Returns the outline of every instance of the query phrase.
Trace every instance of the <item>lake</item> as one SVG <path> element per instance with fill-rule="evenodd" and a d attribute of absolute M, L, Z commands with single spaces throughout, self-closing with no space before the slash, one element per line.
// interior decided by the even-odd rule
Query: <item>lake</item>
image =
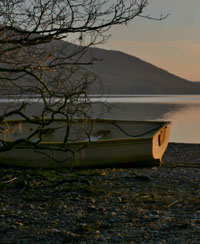
<path fill-rule="evenodd" d="M 151 95 L 139 95 L 135 96 L 113 95 L 108 96 L 96 96 L 91 97 L 93 104 L 93 110 L 92 117 L 104 118 L 113 119 L 136 120 L 163 120 L 172 122 L 170 140 L 170 142 L 195 143 L 200 143 L 200 95 Z M 28 110 L 30 111 L 34 111 L 39 109 L 40 105 L 37 98 L 31 100 L 33 107 Z M 9 100 L 4 99 L 0 99 L 0 111 L 3 111 L 5 107 Z M 14 104 L 15 99 L 10 99 L 9 102 Z M 109 104 L 109 110 L 106 105 Z"/>
<path fill-rule="evenodd" d="M 96 97 L 92 98 L 93 102 L 96 102 L 100 100 L 111 104 L 111 108 L 108 113 L 105 108 L 101 108 L 101 117 L 106 118 L 114 119 L 137 120 L 166 120 L 172 122 L 170 140 L 170 142 L 195 143 L 200 143 L 200 95 L 180 95 L 148 96 L 144 95 L 132 96 L 120 96 L 105 96 L 101 98 Z M 95 110 L 98 111 L 100 110 L 100 105 L 94 105 L 96 106 Z"/>

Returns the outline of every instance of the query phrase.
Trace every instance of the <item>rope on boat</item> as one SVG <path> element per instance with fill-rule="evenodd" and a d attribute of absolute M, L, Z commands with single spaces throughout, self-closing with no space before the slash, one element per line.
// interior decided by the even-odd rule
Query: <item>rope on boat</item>
<path fill-rule="evenodd" d="M 115 126 L 122 132 L 126 135 L 130 137 L 140 137 L 148 134 L 152 132 L 162 128 L 164 126 L 160 126 L 150 130 L 141 134 L 136 135 L 132 135 L 128 133 L 118 125 L 113 122 L 110 123 Z"/>

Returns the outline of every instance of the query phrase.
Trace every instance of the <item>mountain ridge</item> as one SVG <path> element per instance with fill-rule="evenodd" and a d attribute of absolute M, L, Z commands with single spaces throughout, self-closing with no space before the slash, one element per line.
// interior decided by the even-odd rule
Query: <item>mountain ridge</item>
<path fill-rule="evenodd" d="M 95 58 L 96 57 L 102 61 L 97 61 L 94 65 L 94 69 L 99 73 L 101 81 L 101 85 L 103 89 L 103 93 L 114 94 L 200 94 L 200 84 L 182 78 L 137 57 L 115 50 L 107 50 L 94 47 L 96 48 L 89 48 Z M 90 93 L 98 93 L 99 88 L 96 82 L 90 89 Z"/>
<path fill-rule="evenodd" d="M 192 82 L 173 74 L 135 56 L 116 50 L 108 50 L 90 46 L 83 56 L 79 53 L 73 56 L 73 52 L 81 47 L 81 46 L 61 40 L 53 40 L 55 41 L 44 44 L 39 44 L 34 51 L 39 58 L 42 54 L 44 49 L 44 54 L 48 54 L 49 50 L 56 50 L 55 57 L 61 58 L 62 60 L 66 57 L 72 56 L 71 60 L 72 64 L 78 60 L 81 62 L 86 63 L 96 58 L 98 60 L 89 69 L 93 72 L 97 73 L 99 79 L 95 80 L 88 88 L 88 94 L 121 94 L 134 95 L 147 94 L 151 95 L 178 94 L 200 94 L 200 82 Z M 21 75 L 19 85 L 35 84 L 29 76 L 27 79 L 27 73 L 26 76 Z M 24 49 L 21 55 L 15 57 L 17 61 L 22 62 L 20 60 L 20 56 L 27 58 L 28 62 L 32 62 L 28 52 L 28 49 Z M 69 73 L 66 68 L 62 74 L 63 80 L 66 80 L 66 84 L 68 84 L 67 76 L 69 78 Z M 7 66 L 12 65 L 12 59 L 7 65 L 7 60 L 2 64 Z M 12 73 L 14 79 L 16 79 L 17 74 Z M 76 78 L 68 83 L 72 84 L 73 80 L 76 84 Z M 48 62 L 52 62 L 53 58 L 47 61 Z M 66 51 L 69 55 L 64 56 Z M 47 60 L 44 59 L 44 66 L 46 61 Z M 52 74 L 52 80 L 54 77 Z M 37 66 L 37 59 L 36 64 Z"/>

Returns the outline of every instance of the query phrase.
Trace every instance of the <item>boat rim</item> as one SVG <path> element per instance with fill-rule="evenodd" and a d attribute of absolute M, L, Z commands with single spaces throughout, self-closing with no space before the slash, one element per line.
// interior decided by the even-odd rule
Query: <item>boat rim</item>
<path fill-rule="evenodd" d="M 93 141 L 88 140 L 86 141 L 68 141 L 64 143 L 60 141 L 56 142 L 57 141 L 47 142 L 44 141 L 37 144 L 29 142 L 29 143 L 22 142 L 15 146 L 15 148 L 24 147 L 29 148 L 27 147 L 32 147 L 38 149 L 42 149 L 47 148 L 51 149 L 51 147 L 59 148 L 64 148 L 67 144 L 67 146 L 86 145 L 108 144 L 115 143 L 125 143 L 133 141 L 137 141 L 137 142 L 151 139 L 163 129 L 170 125 L 172 123 L 169 121 L 163 121 L 147 120 L 143 121 L 131 120 L 127 120 L 95 119 L 78 119 L 74 120 L 66 120 L 68 122 L 72 122 L 74 123 L 92 121 L 103 122 L 107 123 L 122 122 L 134 122 L 157 123 L 161 123 L 162 125 L 152 130 L 157 132 L 154 134 L 149 132 L 145 133 L 150 135 L 146 136 L 140 136 L 125 138 L 127 137 L 121 138 L 117 138 L 105 139 Z M 2 120 L 0 123 L 5 122 L 15 123 L 26 122 L 30 122 L 25 119 L 12 119 L 8 120 Z M 5 140 L 0 138 L 0 140 L 4 142 L 5 143 L 11 144 L 16 140 Z M 60 118 L 57 118 L 52 121 L 64 121 L 64 119 Z M 49 121 L 52 119 L 46 118 L 41 121 Z M 37 118 L 36 121 L 38 121 Z"/>

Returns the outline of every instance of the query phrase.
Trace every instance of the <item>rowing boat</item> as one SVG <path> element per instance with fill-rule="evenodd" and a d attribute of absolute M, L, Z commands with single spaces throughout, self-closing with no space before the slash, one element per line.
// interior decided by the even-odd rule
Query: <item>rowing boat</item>
<path fill-rule="evenodd" d="M 57 119 L 50 123 L 48 119 L 45 122 L 45 127 L 43 121 L 40 123 L 34 120 L 34 124 L 24 120 L 18 120 L 8 120 L 0 122 L 0 165 L 7 166 L 34 168 L 54 168 L 63 167 L 68 168 L 103 167 L 115 167 L 128 166 L 130 167 L 160 165 L 164 153 L 168 144 L 170 129 L 170 122 L 156 121 L 135 121 L 113 120 L 100 120 L 96 119 L 86 120 L 67 121 L 62 119 Z"/>

